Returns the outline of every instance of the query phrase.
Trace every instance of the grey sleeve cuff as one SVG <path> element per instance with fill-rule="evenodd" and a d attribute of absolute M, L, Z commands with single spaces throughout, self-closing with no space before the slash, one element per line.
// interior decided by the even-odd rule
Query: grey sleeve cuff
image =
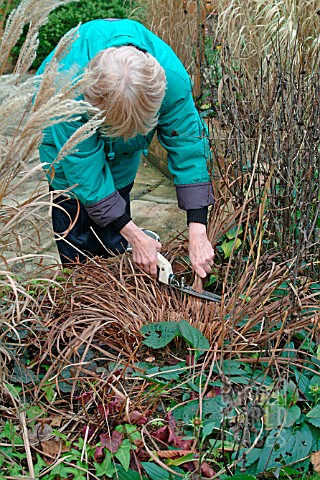
<path fill-rule="evenodd" d="M 104 227 L 108 225 L 124 215 L 126 208 L 126 202 L 117 190 L 98 202 L 89 205 L 85 205 L 85 208 L 90 218 L 98 225 Z"/>
<path fill-rule="evenodd" d="M 204 183 L 188 184 L 176 185 L 176 190 L 178 202 L 178 206 L 183 210 L 194 210 L 209 206 L 214 204 L 214 200 L 212 184 L 211 182 L 202 182 Z"/>

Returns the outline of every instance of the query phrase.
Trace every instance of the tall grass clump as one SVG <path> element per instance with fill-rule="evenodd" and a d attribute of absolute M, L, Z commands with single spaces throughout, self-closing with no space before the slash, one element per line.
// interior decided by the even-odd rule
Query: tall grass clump
<path fill-rule="evenodd" d="M 1 209 L 0 224 L 0 355 L 1 389 L 4 395 L 11 396 L 8 387 L 7 364 L 13 361 L 19 362 L 20 353 L 27 357 L 24 340 L 28 337 L 33 339 L 31 343 L 38 345 L 38 333 L 44 330 L 40 319 L 47 314 L 55 300 L 51 288 L 59 288 L 56 278 L 57 273 L 44 269 L 44 263 L 53 265 L 57 263 L 52 255 L 44 254 L 44 233 L 47 227 L 48 212 L 51 204 L 49 195 L 42 182 L 44 176 L 36 159 L 37 149 L 41 142 L 43 129 L 58 122 L 81 116 L 86 110 L 86 102 L 73 100 L 84 90 L 88 80 L 85 75 L 57 92 L 56 83 L 58 76 L 58 63 L 78 33 L 75 29 L 62 39 L 51 62 L 42 77 L 31 77 L 27 73 L 36 56 L 39 29 L 47 20 L 49 12 L 58 6 L 67 4 L 71 0 L 22 0 L 18 7 L 12 11 L 2 32 L 0 46 L 0 73 L 1 77 L 0 108 L 0 205 Z M 26 25 L 28 29 L 25 42 L 22 47 L 12 75 L 3 75 L 12 50 Z M 99 125 L 99 119 L 95 118 L 87 124 L 87 129 L 76 134 L 65 147 L 71 149 Z M 19 409 L 20 400 L 16 399 L 14 403 L 18 419 L 22 420 Z M 19 379 L 23 374 L 21 369 L 16 372 Z M 30 476 L 34 477 L 31 464 L 29 466 Z M 42 305 L 48 301 L 46 309 Z M 27 449 L 28 440 L 24 437 Z"/>
<path fill-rule="evenodd" d="M 195 66 L 197 62 L 196 52 L 202 34 L 201 29 L 201 24 L 199 29 L 199 13 L 195 2 L 188 0 L 181 2 L 177 2 L 173 0 L 151 0 L 147 2 L 136 2 L 141 5 L 137 10 L 137 14 L 148 28 L 170 45 L 181 60 L 186 68 L 191 74 L 195 72 Z"/>
<path fill-rule="evenodd" d="M 276 3 L 252 0 L 245 3 L 239 1 L 217 2 L 215 6 L 218 12 L 217 21 L 210 33 L 213 51 L 219 45 L 218 75 L 216 66 L 210 63 L 212 52 L 208 52 L 206 70 L 207 91 L 214 116 L 210 126 L 212 134 L 214 158 L 220 175 L 230 190 L 230 199 L 236 207 L 249 200 L 252 221 L 249 223 L 250 241 L 247 248 L 251 255 L 257 246 L 262 251 L 270 250 L 279 254 L 279 259 L 292 261 L 292 267 L 296 275 L 301 268 L 317 277 L 319 272 L 320 183 L 319 176 L 320 158 L 319 154 L 320 124 L 319 109 L 320 77 L 319 67 L 320 51 L 320 30 L 318 4 L 314 1 L 280 1 Z"/>

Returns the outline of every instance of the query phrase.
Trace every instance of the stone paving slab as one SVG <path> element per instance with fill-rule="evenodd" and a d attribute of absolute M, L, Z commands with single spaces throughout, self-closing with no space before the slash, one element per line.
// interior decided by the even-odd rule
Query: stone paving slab
<path fill-rule="evenodd" d="M 142 161 L 140 165 L 133 189 L 131 199 L 132 216 L 135 223 L 140 227 L 154 230 L 159 234 L 162 241 L 166 241 L 175 236 L 186 229 L 186 213 L 178 208 L 175 188 L 172 181 L 165 176 L 155 167 L 148 162 Z"/>

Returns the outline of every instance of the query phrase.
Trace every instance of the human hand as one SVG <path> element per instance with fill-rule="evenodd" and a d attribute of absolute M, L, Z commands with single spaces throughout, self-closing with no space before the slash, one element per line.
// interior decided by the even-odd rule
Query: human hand
<path fill-rule="evenodd" d="M 193 270 L 202 278 L 205 278 L 207 274 L 211 273 L 212 264 L 213 266 L 214 251 L 211 244 L 207 238 L 206 227 L 205 225 L 199 223 L 191 222 L 189 225 L 189 256 Z"/>
<path fill-rule="evenodd" d="M 147 235 L 131 221 L 119 232 L 131 244 L 132 250 L 133 262 L 147 273 L 153 275 L 157 275 L 157 252 L 161 250 L 161 243 Z"/>

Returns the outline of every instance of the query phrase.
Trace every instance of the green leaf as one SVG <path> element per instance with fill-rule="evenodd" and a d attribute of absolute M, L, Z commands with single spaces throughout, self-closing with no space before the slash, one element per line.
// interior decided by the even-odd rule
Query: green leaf
<path fill-rule="evenodd" d="M 309 427 L 310 430 L 312 434 L 313 438 L 312 452 L 319 452 L 320 450 L 320 428 L 317 428 L 310 424 Z"/>
<path fill-rule="evenodd" d="M 19 398 L 19 395 L 22 390 L 22 387 L 18 387 L 18 386 L 7 383 L 6 386 L 6 387 L 9 391 L 15 398 Z"/>
<path fill-rule="evenodd" d="M 129 439 L 124 439 L 126 440 L 123 440 L 121 445 L 118 450 L 114 455 L 119 461 L 125 470 L 126 471 L 128 471 L 130 463 L 130 452 L 132 448 L 132 444 L 131 446 Z"/>
<path fill-rule="evenodd" d="M 14 360 L 14 368 L 13 373 L 11 377 L 13 380 L 19 383 L 26 384 L 35 383 L 37 380 L 37 378 L 33 371 L 28 369 L 23 363 L 19 362 L 16 360 Z"/>
<path fill-rule="evenodd" d="M 309 386 L 309 392 L 311 396 L 312 399 L 314 399 L 314 395 L 316 395 L 320 393 L 320 377 L 319 375 L 315 375 L 310 379 Z"/>
<path fill-rule="evenodd" d="M 297 402 L 299 397 L 298 393 L 298 389 L 294 382 L 290 380 L 289 382 L 285 382 L 283 387 L 282 390 L 282 394 L 285 399 L 285 404 L 288 405 L 295 405 Z"/>
<path fill-rule="evenodd" d="M 148 346 L 155 349 L 162 348 L 169 344 L 173 339 L 179 335 L 180 331 L 177 322 L 161 322 L 145 325 L 141 329 L 141 333 L 145 338 L 142 343 Z"/>
<path fill-rule="evenodd" d="M 37 463 L 34 465 L 34 469 L 35 477 L 38 478 L 41 471 L 48 467 L 48 466 L 41 456 L 37 453 L 36 455 L 37 459 Z"/>
<path fill-rule="evenodd" d="M 299 391 L 309 400 L 311 401 L 313 398 L 311 394 L 310 393 L 310 389 L 309 385 L 310 381 L 308 377 L 302 373 L 301 373 L 297 371 L 294 372 Z"/>
<path fill-rule="evenodd" d="M 290 291 L 290 288 L 288 282 L 284 282 L 278 286 L 271 295 L 273 299 L 274 298 L 280 298 L 289 295 Z"/>
<path fill-rule="evenodd" d="M 245 463 L 246 469 L 252 465 L 260 458 L 262 449 L 258 448 L 254 448 L 251 450 L 252 449 L 246 448 L 248 449 L 240 449 L 240 451 L 235 451 L 232 457 L 233 460 L 237 460 L 241 459 L 242 460 L 245 455 Z M 241 461 L 240 463 L 241 466 Z"/>
<path fill-rule="evenodd" d="M 181 335 L 190 346 L 195 349 L 199 351 L 199 356 L 201 355 L 210 348 L 210 343 L 202 333 L 196 328 L 190 325 L 188 321 L 182 320 L 179 324 Z"/>
<path fill-rule="evenodd" d="M 283 427 L 287 428 L 293 426 L 299 419 L 301 415 L 301 410 L 296 404 L 291 407 L 287 408 L 289 407 L 282 406 L 278 404 L 270 404 L 266 406 L 265 420 L 267 429 L 271 429 Z"/>
<path fill-rule="evenodd" d="M 221 245 L 221 249 L 223 250 L 224 256 L 225 259 L 229 258 L 233 250 L 234 251 L 235 251 L 241 246 L 242 242 L 238 237 L 236 240 L 233 240 L 229 241 L 225 240 Z"/>
<path fill-rule="evenodd" d="M 55 384 L 53 383 L 48 383 L 50 382 L 46 383 L 45 383 L 41 389 L 45 394 L 47 400 L 50 402 L 54 399 L 55 395 Z"/>
<path fill-rule="evenodd" d="M 311 284 L 309 288 L 311 288 L 309 289 L 313 291 L 312 292 L 317 294 L 320 295 L 320 284 L 318 283 L 314 283 L 312 284 Z"/>
<path fill-rule="evenodd" d="M 178 371 L 175 371 L 182 368 L 186 368 L 186 363 L 184 362 L 179 362 L 178 364 L 171 366 L 166 366 L 161 368 L 157 376 L 161 378 L 169 381 L 172 380 L 179 380 L 179 376 L 186 372 L 182 370 Z"/>
<path fill-rule="evenodd" d="M 76 467 L 72 467 L 66 466 L 62 463 L 60 463 L 60 464 L 53 468 L 50 473 L 50 478 L 55 479 L 56 477 L 61 478 L 68 478 L 69 474 L 74 474 L 76 469 Z"/>
<path fill-rule="evenodd" d="M 209 442 L 213 450 L 222 449 L 231 449 L 235 450 L 236 446 L 236 443 L 231 441 L 225 441 L 227 440 L 222 441 L 218 439 L 210 439 Z"/>
<path fill-rule="evenodd" d="M 313 441 L 311 432 L 308 426 L 305 424 L 297 428 L 280 429 L 272 430 L 267 437 L 258 463 L 257 472 L 261 473 L 267 470 L 276 468 L 293 462 L 297 462 L 308 456 L 311 450 Z"/>
<path fill-rule="evenodd" d="M 136 425 L 125 424 L 119 425 L 114 429 L 120 432 L 125 437 L 127 437 L 130 443 L 133 444 L 138 440 L 141 440 L 141 435 Z"/>
<path fill-rule="evenodd" d="M 113 475 L 116 471 L 113 465 L 112 461 L 112 457 L 111 453 L 107 450 L 105 448 L 105 457 L 102 463 L 94 463 L 95 469 L 96 469 L 95 474 L 96 476 L 101 477 L 105 475 L 109 476 L 109 477 Z"/>
<path fill-rule="evenodd" d="M 238 226 L 235 226 L 226 233 L 226 237 L 230 240 L 236 239 L 235 238 L 237 234 L 237 232 L 239 236 L 242 232 L 243 234 L 243 229 L 241 225 L 238 232 Z"/>
<path fill-rule="evenodd" d="M 195 460 L 195 457 L 193 453 L 189 453 L 174 460 L 170 459 L 167 460 L 167 465 L 172 466 L 179 466 L 183 464 L 184 463 Z"/>
<path fill-rule="evenodd" d="M 232 478 L 234 480 L 257 480 L 257 477 L 251 476 L 253 475 L 243 474 L 235 474 L 237 475 L 233 475 Z M 229 478 L 231 478 L 230 476 Z"/>
<path fill-rule="evenodd" d="M 212 398 L 203 400 L 202 406 L 204 426 L 205 427 L 206 423 L 215 423 L 218 428 L 223 417 L 223 411 L 226 405 L 222 400 L 221 394 L 217 396 Z M 186 424 L 190 424 L 195 417 L 197 416 L 199 408 L 199 400 L 193 400 L 184 405 L 176 408 L 172 413 L 176 420 L 182 420 Z"/>
<path fill-rule="evenodd" d="M 190 346 L 198 351 L 198 355 L 201 355 L 210 348 L 209 342 L 199 330 L 192 326 L 186 320 L 182 320 L 179 322 L 162 322 L 149 324 L 142 327 L 141 332 L 145 338 L 142 342 L 149 347 L 154 348 L 161 348 L 167 345 L 176 337 L 182 337 Z"/>
<path fill-rule="evenodd" d="M 216 422 L 207 422 L 204 426 L 202 430 L 202 438 L 203 440 L 209 436 L 210 435 L 211 435 L 214 430 L 220 430 L 220 421 Z"/>
<path fill-rule="evenodd" d="M 143 467 L 147 474 L 150 478 L 150 480 L 168 480 L 170 479 L 170 475 L 168 471 L 164 469 L 153 463 L 145 462 L 141 462 L 142 467 Z"/>
<path fill-rule="evenodd" d="M 116 470 L 117 475 L 116 478 L 120 480 L 141 480 L 141 477 L 139 473 L 130 469 L 127 471 L 122 467 L 121 466 L 117 466 L 117 472 Z M 142 478 L 143 480 L 147 480 L 147 479 L 144 475 Z"/>
<path fill-rule="evenodd" d="M 320 427 L 320 405 L 318 405 L 315 407 L 306 414 L 307 420 L 313 425 L 317 427 Z"/>
<path fill-rule="evenodd" d="M 233 375 L 242 376 L 251 372 L 252 371 L 249 365 L 237 360 L 224 360 L 221 365 L 213 367 L 213 371 L 216 373 L 220 373 L 222 371 L 225 375 L 230 376 L 235 376 Z"/>
<path fill-rule="evenodd" d="M 15 426 L 13 425 L 8 421 L 7 421 L 4 427 L 2 432 L 0 434 L 0 438 L 5 438 L 10 441 L 13 445 L 18 446 L 23 446 L 24 444 L 23 440 L 22 439 L 16 432 Z"/>
<path fill-rule="evenodd" d="M 42 408 L 35 405 L 31 406 L 28 406 L 26 410 L 26 414 L 28 419 L 30 419 L 39 418 L 43 416 L 44 412 Z"/>

